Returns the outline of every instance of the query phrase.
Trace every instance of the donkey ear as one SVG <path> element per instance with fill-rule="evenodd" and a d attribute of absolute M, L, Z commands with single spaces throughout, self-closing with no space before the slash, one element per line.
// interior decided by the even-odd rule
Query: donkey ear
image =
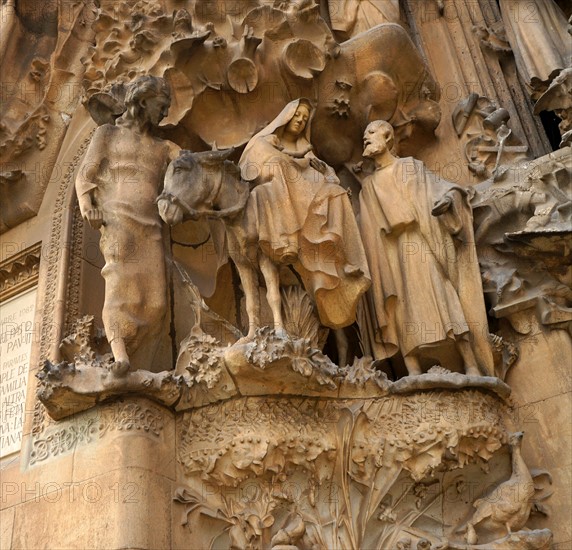
<path fill-rule="evenodd" d="M 228 149 L 218 149 L 204 152 L 200 153 L 201 157 L 201 161 L 207 164 L 218 164 L 226 160 L 235 152 L 235 148 L 232 147 Z"/>

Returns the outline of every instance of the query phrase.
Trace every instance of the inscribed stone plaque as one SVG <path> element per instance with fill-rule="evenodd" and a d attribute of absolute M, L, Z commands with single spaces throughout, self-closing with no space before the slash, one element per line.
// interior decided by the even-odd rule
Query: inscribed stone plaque
<path fill-rule="evenodd" d="M 36 296 L 36 287 L 7 301 L 0 304 L 0 458 L 20 449 L 23 426 L 30 355 L 34 332 L 34 319 Z"/>

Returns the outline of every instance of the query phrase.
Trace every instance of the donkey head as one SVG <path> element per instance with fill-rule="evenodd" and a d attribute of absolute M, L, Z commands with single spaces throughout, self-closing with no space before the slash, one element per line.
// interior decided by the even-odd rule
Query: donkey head
<path fill-rule="evenodd" d="M 178 157 L 169 164 L 165 175 L 163 192 L 157 200 L 160 215 L 165 222 L 171 225 L 175 225 L 186 219 L 196 219 L 201 215 L 201 211 L 206 211 L 212 208 L 213 192 L 221 183 L 226 159 L 232 154 L 233 149 L 222 151 L 211 151 L 194 153 L 186 150 L 181 151 Z"/>

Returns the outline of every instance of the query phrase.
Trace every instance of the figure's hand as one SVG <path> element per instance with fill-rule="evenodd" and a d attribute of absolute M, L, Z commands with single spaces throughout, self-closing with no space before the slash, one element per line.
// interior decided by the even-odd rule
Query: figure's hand
<path fill-rule="evenodd" d="M 103 214 L 101 210 L 97 208 L 91 208 L 85 213 L 84 218 L 89 224 L 92 228 L 97 230 L 101 228 L 102 225 L 104 225 L 103 218 Z"/>
<path fill-rule="evenodd" d="M 284 147 L 281 142 L 279 138 L 274 134 L 272 134 L 267 138 L 269 143 L 274 147 L 280 151 L 284 150 Z"/>
<path fill-rule="evenodd" d="M 453 198 L 449 195 L 444 195 L 441 199 L 435 202 L 431 211 L 432 216 L 439 216 L 447 212 L 450 208 L 453 203 Z"/>
<path fill-rule="evenodd" d="M 299 151 L 295 150 L 290 150 L 286 148 L 283 145 L 279 150 L 284 154 L 286 154 L 296 159 L 301 159 L 305 157 L 308 153 L 312 151 L 313 148 L 310 144 L 303 149 Z"/>
<path fill-rule="evenodd" d="M 310 166 L 319 172 L 323 174 L 325 174 L 328 168 L 327 164 L 323 161 L 317 158 L 314 157 L 310 159 Z"/>

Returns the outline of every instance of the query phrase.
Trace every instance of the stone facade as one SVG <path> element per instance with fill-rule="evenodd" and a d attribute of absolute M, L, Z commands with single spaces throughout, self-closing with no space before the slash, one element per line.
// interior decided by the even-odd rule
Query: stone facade
<path fill-rule="evenodd" d="M 571 548 L 571 374 L 571 91 L 570 8 L 566 2 L 463 0 L 150 0 L 39 2 L 8 0 L 1 5 L 2 121 L 0 125 L 1 201 L 0 548 L 298 549 L 541 550 Z"/>

